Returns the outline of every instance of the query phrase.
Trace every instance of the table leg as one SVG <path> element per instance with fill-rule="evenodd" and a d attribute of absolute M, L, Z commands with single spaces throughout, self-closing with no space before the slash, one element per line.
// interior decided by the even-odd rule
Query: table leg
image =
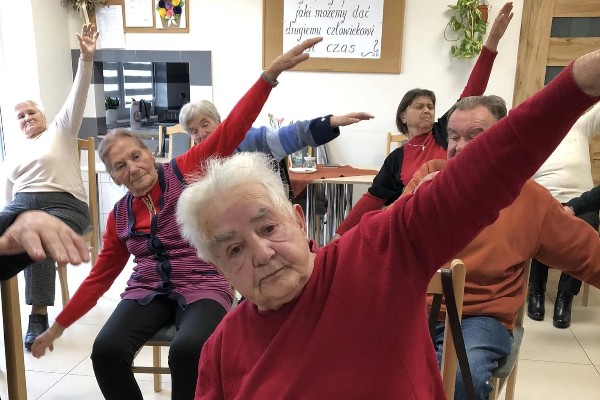
<path fill-rule="evenodd" d="M 317 218 L 315 210 L 316 208 L 316 198 L 318 189 L 315 184 L 310 184 L 307 186 L 306 207 L 305 211 L 306 225 L 306 229 L 308 237 L 316 241 L 317 245 L 319 245 L 319 238 L 317 234 L 317 223 L 316 218 Z"/>
<path fill-rule="evenodd" d="M 24 359 L 19 297 L 17 277 L 1 282 L 1 289 L 3 320 L 8 388 L 8 397 L 12 400 L 26 400 L 27 398 Z"/>

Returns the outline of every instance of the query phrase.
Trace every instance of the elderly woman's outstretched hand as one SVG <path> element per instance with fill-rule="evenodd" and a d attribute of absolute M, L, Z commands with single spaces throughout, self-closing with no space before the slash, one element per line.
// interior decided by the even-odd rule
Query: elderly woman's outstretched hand
<path fill-rule="evenodd" d="M 330 119 L 330 124 L 331 128 L 335 128 L 343 126 L 347 126 L 358 122 L 362 120 L 369 120 L 374 118 L 374 115 L 364 112 L 354 112 L 343 115 L 337 116 L 332 116 Z"/>
<path fill-rule="evenodd" d="M 493 51 L 497 51 L 497 47 L 500 40 L 503 36 L 506 31 L 509 24 L 513 16 L 512 10 L 513 8 L 513 2 L 506 2 L 495 19 L 490 30 L 488 37 L 486 41 L 485 46 L 489 49 Z"/>
<path fill-rule="evenodd" d="M 309 54 L 304 52 L 324 39 L 321 37 L 314 38 L 308 39 L 297 45 L 285 53 L 276 58 L 268 67 L 265 71 L 266 78 L 271 82 L 275 82 L 280 74 L 284 71 L 292 68 L 309 58 Z"/>
<path fill-rule="evenodd" d="M 94 24 L 83 24 L 81 34 L 76 34 L 79 44 L 81 55 L 81 59 L 86 62 L 93 61 L 93 56 L 95 52 L 97 39 L 99 35 Z"/>

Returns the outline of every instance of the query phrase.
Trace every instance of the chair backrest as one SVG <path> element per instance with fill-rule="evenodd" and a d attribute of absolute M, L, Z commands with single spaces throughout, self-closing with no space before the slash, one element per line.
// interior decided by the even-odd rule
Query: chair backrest
<path fill-rule="evenodd" d="M 91 228 L 83 233 L 83 238 L 88 241 L 88 247 L 90 251 L 92 266 L 95 264 L 98 257 L 98 252 L 100 248 L 100 226 L 98 210 L 98 184 L 96 180 L 96 139 L 91 136 L 86 139 L 77 139 L 77 148 L 79 151 L 79 161 L 81 164 L 81 150 L 87 150 L 88 178 L 88 204 L 90 211 Z M 67 264 L 60 263 L 56 263 L 56 268 L 60 285 L 63 308 L 65 307 L 71 298 L 69 291 L 69 282 L 67 276 Z"/>
<path fill-rule="evenodd" d="M 164 128 L 161 126 L 159 126 L 159 134 L 164 130 L 164 134 L 169 142 L 168 147 L 168 151 L 166 156 L 170 159 L 184 153 L 194 145 L 193 139 L 188 135 L 180 124 L 176 124 L 176 125 Z M 164 143 L 164 138 L 162 141 L 159 135 L 159 146 Z M 161 152 L 160 147 L 159 148 L 159 152 Z M 162 151 L 164 152 L 164 148 Z"/>
<path fill-rule="evenodd" d="M 494 388 L 492 392 L 489 396 L 489 400 L 497 400 L 504 386 L 506 386 L 505 400 L 510 400 L 514 399 L 514 395 L 516 384 L 516 374 L 518 369 L 518 365 L 520 348 L 524 334 L 523 324 L 527 299 L 528 284 L 531 264 L 531 258 L 525 264 L 523 274 L 523 285 L 522 289 L 525 295 L 525 300 L 518 310 L 515 321 L 515 326 L 513 330 L 513 342 L 510 354 L 500 359 L 498 363 L 498 367 L 492 372 L 492 378 L 490 381 Z"/>
<path fill-rule="evenodd" d="M 401 147 L 404 143 L 408 141 L 408 137 L 404 134 L 401 133 L 397 134 L 393 134 L 390 132 L 388 132 L 387 137 L 386 151 L 386 155 L 391 154 L 389 153 L 393 150 L 392 149 L 391 147 L 392 143 L 397 143 L 397 147 Z"/>
<path fill-rule="evenodd" d="M 457 355 L 453 336 L 450 328 L 449 313 L 446 313 L 444 342 L 443 346 L 441 366 L 441 371 L 445 394 L 448 399 L 453 399 L 454 395 L 457 366 Z M 457 314 L 460 320 L 462 313 L 464 290 L 464 286 L 466 271 L 464 263 L 460 260 L 456 259 L 451 262 L 452 280 Z M 438 270 L 431 280 L 427 290 L 427 294 L 444 294 L 442 280 L 442 270 Z"/>
<path fill-rule="evenodd" d="M 91 224 L 92 228 L 90 242 L 93 248 L 92 255 L 92 265 L 94 265 L 98 253 L 99 243 L 99 212 L 97 180 L 96 169 L 95 144 L 95 137 L 89 137 L 86 139 L 78 139 L 77 144 L 79 151 L 79 156 L 81 161 L 81 154 L 82 150 L 87 150 L 88 176 L 88 202 L 90 210 Z"/>

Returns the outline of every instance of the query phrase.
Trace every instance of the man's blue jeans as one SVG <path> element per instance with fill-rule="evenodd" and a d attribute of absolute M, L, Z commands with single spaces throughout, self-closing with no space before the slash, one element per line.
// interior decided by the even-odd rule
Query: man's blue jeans
<path fill-rule="evenodd" d="M 461 325 L 470 368 L 476 394 L 478 399 L 483 400 L 487 399 L 493 388 L 489 382 L 491 378 L 491 373 L 498 365 L 498 359 L 510 353 L 513 341 L 512 332 L 508 330 L 497 320 L 491 317 L 468 317 L 463 319 Z M 434 344 L 438 360 L 438 367 L 441 363 L 444 332 L 444 323 L 437 323 L 434 339 Z M 461 400 L 466 399 L 460 366 L 457 371 L 455 395 L 455 400 Z"/>

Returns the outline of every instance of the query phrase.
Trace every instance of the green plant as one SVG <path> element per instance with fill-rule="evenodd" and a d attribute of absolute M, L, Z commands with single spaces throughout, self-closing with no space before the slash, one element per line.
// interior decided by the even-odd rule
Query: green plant
<path fill-rule="evenodd" d="M 456 39 L 450 39 L 444 34 L 446 40 L 456 42 L 451 47 L 451 54 L 457 58 L 473 58 L 480 53 L 483 46 L 483 38 L 486 32 L 488 22 L 483 19 L 482 14 L 479 8 L 480 4 L 480 0 L 457 0 L 456 4 L 447 6 L 454 12 L 445 30 L 449 28 L 457 35 Z"/>
<path fill-rule="evenodd" d="M 109 96 L 108 95 L 105 99 L 105 108 L 106 110 L 113 109 L 118 109 L 119 107 L 120 101 L 119 103 L 119 98 L 115 97 L 116 98 L 112 98 Z"/>

